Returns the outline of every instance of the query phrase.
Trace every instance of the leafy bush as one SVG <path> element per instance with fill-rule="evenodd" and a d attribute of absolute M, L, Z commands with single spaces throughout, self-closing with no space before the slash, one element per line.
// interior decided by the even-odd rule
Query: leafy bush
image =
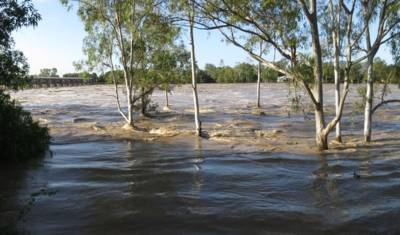
<path fill-rule="evenodd" d="M 48 149 L 50 138 L 47 127 L 41 127 L 38 122 L 33 121 L 30 113 L 24 110 L 14 101 L 10 99 L 10 96 L 0 91 L 0 160 L 11 162 L 19 162 L 24 161 L 42 156 Z"/>

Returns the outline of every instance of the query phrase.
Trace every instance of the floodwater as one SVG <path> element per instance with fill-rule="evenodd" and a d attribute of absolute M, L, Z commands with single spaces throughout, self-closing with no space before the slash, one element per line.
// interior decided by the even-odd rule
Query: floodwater
<path fill-rule="evenodd" d="M 203 109 L 202 116 L 205 130 L 219 138 L 199 139 L 189 133 L 151 138 L 120 138 L 88 132 L 85 125 L 106 126 L 121 120 L 115 109 L 112 86 L 103 86 L 26 90 L 12 95 L 39 119 L 54 129 L 51 149 L 52 155 L 26 169 L 10 169 L 3 166 L 0 175 L 0 183 L 2 199 L 0 206 L 0 227 L 14 220 L 19 230 L 32 234 L 304 234 L 314 233 L 339 234 L 399 234 L 400 228 L 400 105 L 385 106 L 377 115 L 374 125 L 374 142 L 370 145 L 346 145 L 323 153 L 313 150 L 313 116 L 306 113 L 288 113 L 287 87 L 282 84 L 263 84 L 263 116 L 252 113 L 255 86 L 251 84 L 229 85 L 200 85 L 200 103 Z M 176 87 L 170 99 L 174 112 L 169 116 L 142 121 L 148 129 L 148 122 L 155 122 L 156 128 L 167 124 L 181 131 L 192 128 L 190 112 L 192 102 L 189 86 Z M 346 140 L 353 141 L 360 139 L 361 115 L 355 115 L 351 108 L 356 96 L 353 92 L 347 105 L 343 127 Z M 284 134 L 261 139 L 256 136 L 257 131 L 274 129 Z M 157 91 L 153 97 L 160 110 L 164 104 L 164 93 Z M 391 97 L 400 97 L 400 90 L 393 86 Z M 331 102 L 332 88 L 328 87 L 326 102 Z M 80 127 L 85 134 L 79 134 Z"/>

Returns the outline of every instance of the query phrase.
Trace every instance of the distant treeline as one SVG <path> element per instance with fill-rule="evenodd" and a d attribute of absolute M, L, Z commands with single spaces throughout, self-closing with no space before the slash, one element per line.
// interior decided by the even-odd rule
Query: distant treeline
<path fill-rule="evenodd" d="M 69 77 L 75 78 L 80 77 L 78 78 L 88 79 L 96 81 L 101 82 L 98 77 L 97 73 L 81 72 L 79 73 L 67 73 L 62 76 L 65 78 L 71 78 Z"/>
<path fill-rule="evenodd" d="M 220 66 L 218 67 L 212 64 L 206 64 L 204 69 L 199 69 L 197 74 L 197 78 L 200 83 L 253 83 L 257 81 L 257 66 L 252 64 L 246 63 L 240 63 L 233 67 L 229 66 Z M 277 77 L 281 75 L 276 72 L 270 69 L 262 66 L 261 73 L 261 77 L 262 81 L 267 82 L 276 82 Z"/>
<path fill-rule="evenodd" d="M 374 73 L 374 81 L 381 83 L 393 83 L 400 84 L 400 65 L 389 64 L 384 61 L 380 57 L 374 59 L 373 69 Z M 366 75 L 367 65 L 364 61 L 364 63 L 358 63 L 353 65 L 350 74 L 350 78 L 352 83 L 363 83 L 366 79 Z M 324 82 L 329 83 L 334 83 L 334 78 L 333 74 L 334 68 L 332 63 L 323 63 L 323 72 L 324 76 L 323 78 Z M 344 69 L 341 69 L 341 78 L 344 78 Z"/>
<path fill-rule="evenodd" d="M 257 65 L 246 63 L 240 63 L 232 67 L 224 65 L 218 66 L 211 64 L 206 64 L 204 69 L 197 69 L 197 78 L 199 83 L 255 83 L 257 80 Z M 389 83 L 400 83 L 400 67 L 391 64 L 387 64 L 384 60 L 377 58 L 374 62 L 374 71 L 375 81 L 385 81 Z M 68 73 L 63 75 L 63 77 L 81 77 L 85 79 L 90 79 L 98 83 L 112 83 L 111 72 L 106 72 L 100 75 L 94 73 L 82 72 L 80 73 Z M 360 83 L 364 82 L 364 77 L 367 67 L 364 63 L 354 64 L 351 71 L 351 79 L 353 83 Z M 277 82 L 277 78 L 284 75 L 264 66 L 261 67 L 261 82 Z M 333 63 L 324 63 L 323 66 L 325 83 L 334 83 L 333 70 Z M 180 83 L 190 83 L 190 71 L 181 73 L 182 78 L 175 80 Z M 121 83 L 123 80 L 123 71 L 115 71 Z M 344 70 L 342 68 L 340 73 L 344 74 Z"/>

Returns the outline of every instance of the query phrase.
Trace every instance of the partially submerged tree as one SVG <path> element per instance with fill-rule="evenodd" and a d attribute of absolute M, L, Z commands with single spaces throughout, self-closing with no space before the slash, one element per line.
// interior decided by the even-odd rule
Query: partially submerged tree
<path fill-rule="evenodd" d="M 329 29 L 331 34 L 332 56 L 332 62 L 334 70 L 333 75 L 334 73 L 335 93 L 335 111 L 337 116 L 341 112 L 340 107 L 340 90 L 341 78 L 340 67 L 341 45 L 341 7 L 340 0 L 334 3 L 333 0 L 329 0 L 329 12 L 330 17 L 328 18 L 330 22 Z M 342 142 L 341 127 L 341 122 L 340 119 L 336 125 L 336 139 L 338 142 Z"/>
<path fill-rule="evenodd" d="M 347 1 L 343 0 L 329 0 L 328 8 L 323 7 L 323 11 L 326 10 L 327 12 L 324 25 L 327 32 L 326 39 L 332 50 L 329 54 L 332 59 L 333 71 L 335 87 L 335 111 L 337 116 L 341 112 L 340 107 L 340 98 L 341 94 L 340 90 L 341 82 L 343 78 L 343 90 L 348 90 L 350 85 L 352 68 L 355 64 L 359 63 L 365 59 L 365 57 L 361 57 L 354 59 L 354 55 L 358 54 L 359 50 L 359 46 L 364 31 L 357 27 L 360 19 L 355 19 L 355 11 L 360 8 L 357 5 L 358 0 L 351 0 Z M 342 143 L 341 123 L 340 119 L 336 125 L 336 140 Z M 341 62 L 341 58 L 345 57 L 343 65 Z M 343 68 L 343 75 L 341 72 Z"/>
<path fill-rule="evenodd" d="M 196 69 L 196 64 L 194 34 L 194 15 L 195 13 L 194 4 L 193 0 L 188 0 L 189 2 L 188 14 L 189 28 L 189 34 L 191 50 L 191 67 L 192 85 L 193 93 L 194 111 L 195 125 L 196 131 L 196 135 L 200 136 L 202 131 L 201 126 L 199 106 L 198 95 L 197 90 Z"/>
<path fill-rule="evenodd" d="M 209 29 L 218 29 L 227 40 L 238 47 L 244 50 L 255 59 L 259 61 L 264 65 L 290 78 L 301 82 L 314 105 L 316 132 L 316 141 L 318 148 L 322 150 L 328 148 L 328 135 L 341 118 L 344 103 L 349 89 L 344 89 L 343 94 L 340 98 L 339 107 L 339 111 L 332 120 L 326 123 L 324 110 L 322 78 L 323 79 L 321 40 L 321 36 L 319 31 L 320 21 L 318 13 L 318 6 L 319 2 L 312 0 L 308 3 L 302 0 L 294 1 L 245 1 L 223 0 L 215 0 L 211 1 L 197 1 L 196 7 L 208 21 L 200 18 L 198 23 Z M 246 46 L 249 39 L 254 36 L 276 49 L 280 56 L 289 62 L 289 67 L 281 67 L 254 52 L 254 48 Z M 312 74 L 305 73 L 302 71 L 309 71 L 311 68 Z M 307 52 L 311 52 L 311 57 L 307 56 Z"/>
<path fill-rule="evenodd" d="M 371 142 L 372 126 L 373 100 L 374 96 L 373 91 L 374 80 L 373 71 L 374 58 L 382 45 L 396 38 L 400 37 L 400 17 L 399 13 L 400 9 L 400 2 L 396 0 L 384 0 L 380 1 L 366 0 L 361 0 L 362 10 L 363 25 L 365 33 L 364 37 L 365 39 L 365 47 L 360 49 L 364 51 L 366 55 L 368 69 L 367 72 L 367 84 L 366 99 L 364 115 L 364 142 Z M 371 28 L 376 24 L 376 33 L 375 40 L 371 40 Z M 377 22 L 373 21 L 377 18 Z"/>
<path fill-rule="evenodd" d="M 256 107 L 259 108 L 261 107 L 260 100 L 261 90 L 260 92 L 261 88 L 261 70 L 262 65 L 260 61 L 258 61 L 257 68 L 257 100 Z M 260 42 L 260 56 L 262 56 L 262 42 Z"/>
<path fill-rule="evenodd" d="M 138 102 L 141 102 L 139 108 L 144 113 L 149 100 L 149 96 L 162 82 L 161 75 L 164 70 L 158 70 L 159 59 L 163 57 L 158 55 L 168 53 L 173 49 L 178 30 L 169 24 L 162 14 L 162 5 L 159 1 L 153 0 L 77 0 L 78 8 L 78 13 L 85 24 L 85 28 L 88 34 L 84 42 L 85 46 L 84 50 L 88 57 L 86 63 L 91 68 L 105 68 L 111 72 L 113 82 L 115 86 L 116 101 L 118 110 L 129 126 L 134 126 L 133 115 Z M 122 71 L 126 98 L 126 109 L 122 108 L 119 91 L 118 82 L 117 71 Z M 61 3 L 68 4 L 70 0 L 61 0 Z"/>
<path fill-rule="evenodd" d="M 190 47 L 191 67 L 191 83 L 193 95 L 194 111 L 194 115 L 195 131 L 197 136 L 201 136 L 202 130 L 200 118 L 200 110 L 198 97 L 197 84 L 197 69 L 195 51 L 195 42 L 194 31 L 196 15 L 195 6 L 195 0 L 181 0 L 175 1 L 168 2 L 169 6 L 170 12 L 171 13 L 169 17 L 172 23 L 179 25 L 183 28 L 189 28 L 189 43 Z"/>
<path fill-rule="evenodd" d="M 261 89 L 262 71 L 262 64 L 260 61 L 256 61 L 258 62 L 257 65 L 257 99 L 256 106 L 257 108 L 261 108 Z M 259 55 L 261 58 L 264 53 L 265 48 L 262 41 L 259 41 Z"/>

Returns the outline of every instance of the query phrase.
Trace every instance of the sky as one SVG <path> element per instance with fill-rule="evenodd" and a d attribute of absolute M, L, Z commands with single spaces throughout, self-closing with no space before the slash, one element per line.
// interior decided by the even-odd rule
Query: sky
<path fill-rule="evenodd" d="M 76 14 L 76 9 L 68 10 L 59 3 L 59 0 L 33 0 L 35 7 L 40 13 L 42 18 L 37 27 L 32 27 L 19 29 L 14 35 L 15 43 L 17 49 L 22 51 L 27 59 L 30 66 L 30 74 L 38 74 L 41 68 L 57 68 L 59 75 L 70 72 L 74 72 L 73 62 L 84 59 L 85 57 L 82 51 L 82 42 L 85 35 L 84 26 L 80 19 Z M 223 42 L 221 37 L 216 33 L 211 33 L 201 30 L 195 32 L 196 52 L 197 62 L 201 68 L 207 63 L 211 63 L 219 65 L 222 59 L 225 65 L 234 65 L 239 62 L 252 62 L 245 52 L 238 48 Z M 187 40 L 187 34 L 182 37 Z"/>
<path fill-rule="evenodd" d="M 68 10 L 60 4 L 59 0 L 33 0 L 35 7 L 40 13 L 42 18 L 37 27 L 23 28 L 14 33 L 15 45 L 17 49 L 22 51 L 26 57 L 30 66 L 30 74 L 38 74 L 41 68 L 57 68 L 59 76 L 74 71 L 73 62 L 85 59 L 82 49 L 82 44 L 85 33 L 83 24 L 76 13 L 76 9 Z M 196 59 L 201 69 L 207 63 L 212 63 L 218 66 L 222 60 L 225 65 L 234 65 L 241 62 L 255 63 L 243 50 L 225 42 L 218 32 L 209 32 L 201 30 L 195 30 L 196 54 Z M 385 49 L 381 49 L 378 56 L 391 63 L 390 53 Z M 183 39 L 187 40 L 187 33 L 185 32 Z"/>

